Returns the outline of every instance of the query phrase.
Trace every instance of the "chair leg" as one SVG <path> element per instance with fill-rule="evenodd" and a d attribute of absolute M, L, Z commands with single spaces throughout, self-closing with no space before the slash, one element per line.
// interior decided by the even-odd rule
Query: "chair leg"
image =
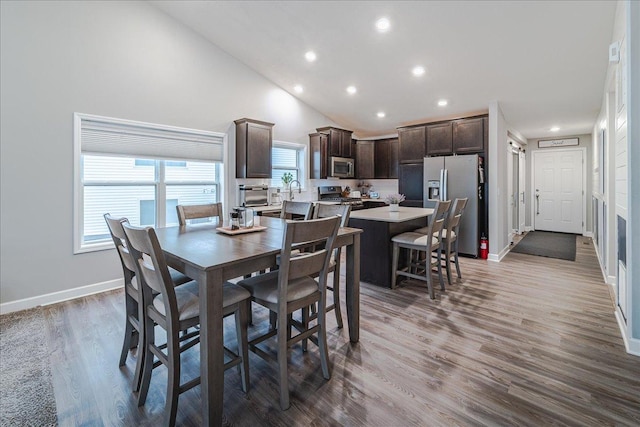
<path fill-rule="evenodd" d="M 180 343 L 178 333 L 174 331 L 167 331 L 168 373 L 166 402 L 165 407 L 165 415 L 167 422 L 166 424 L 170 426 L 175 426 L 180 386 Z"/>
<path fill-rule="evenodd" d="M 444 278 L 442 273 L 442 269 L 441 254 L 440 248 L 438 248 L 436 252 L 437 253 L 436 257 L 437 267 L 438 277 L 440 285 L 440 288 L 443 292 L 445 289 Z"/>
<path fill-rule="evenodd" d="M 270 326 L 269 330 L 275 330 L 277 326 L 277 313 L 276 313 L 272 311 L 269 312 Z"/>
<path fill-rule="evenodd" d="M 331 378 L 329 363 L 328 348 L 326 334 L 326 303 L 324 306 L 319 306 L 318 321 L 319 328 L 318 333 L 318 342 L 319 350 L 321 361 L 321 366 L 324 378 L 328 380 Z M 322 301 L 318 304 L 321 305 Z"/>
<path fill-rule="evenodd" d="M 340 298 L 340 264 L 336 263 L 335 269 L 333 273 L 333 293 L 334 309 L 338 328 L 341 329 L 343 328 L 343 324 L 341 311 Z"/>
<path fill-rule="evenodd" d="M 445 245 L 445 263 L 447 275 L 448 284 L 450 285 L 452 284 L 451 277 L 452 276 L 451 269 L 451 263 L 450 259 L 451 255 L 451 247 L 448 241 Z"/>
<path fill-rule="evenodd" d="M 304 306 L 301 310 L 302 315 L 301 322 L 303 326 L 303 330 L 307 330 L 309 326 L 309 313 L 310 309 L 309 306 Z M 307 352 L 308 348 L 308 339 L 304 338 L 301 343 L 303 352 Z"/>
<path fill-rule="evenodd" d="M 392 271 L 391 285 L 391 289 L 396 288 L 396 282 L 398 265 L 399 249 L 399 244 L 394 242 L 393 244 L 392 261 L 392 266 L 391 273 Z"/>
<path fill-rule="evenodd" d="M 432 270 L 430 262 L 431 262 L 428 258 L 426 261 L 426 266 L 425 271 L 426 279 L 429 295 L 431 299 L 435 299 L 435 293 L 433 287 L 433 285 Z"/>
<path fill-rule="evenodd" d="M 145 348 L 143 364 L 143 371 L 140 383 L 140 389 L 138 397 L 138 407 L 143 406 L 145 403 L 150 383 L 153 366 L 153 361 L 154 357 L 149 348 L 155 341 L 155 332 L 154 323 L 151 319 L 147 318 L 145 320 L 145 330 L 144 335 L 145 341 L 143 345 Z"/>
<path fill-rule="evenodd" d="M 290 405 L 289 397 L 288 380 L 287 351 L 287 337 L 289 329 L 288 321 L 284 320 L 288 317 L 282 310 L 280 318 L 285 321 L 281 321 L 277 330 L 277 354 L 280 392 L 280 405 L 282 410 L 288 409 Z"/>
<path fill-rule="evenodd" d="M 455 265 L 457 273 L 458 278 L 460 279 L 462 278 L 461 273 L 460 266 L 459 268 L 458 249 L 458 241 L 456 240 L 454 248 L 454 253 Z"/>
<path fill-rule="evenodd" d="M 142 377 L 144 362 L 146 356 L 147 350 L 148 352 L 145 342 L 145 337 L 144 324 L 139 323 L 141 331 L 138 334 L 138 347 L 136 365 L 133 382 L 133 392 L 139 392 L 140 388 Z"/>
<path fill-rule="evenodd" d="M 120 368 L 125 365 L 128 353 L 131 349 L 136 347 L 139 343 L 138 337 L 134 337 L 136 332 L 130 319 L 130 316 L 138 317 L 137 312 L 138 310 L 137 303 L 130 295 L 126 294 L 125 299 L 126 312 L 125 317 L 125 333 L 119 363 Z"/>
<path fill-rule="evenodd" d="M 239 306 L 235 313 L 236 332 L 237 338 L 238 354 L 242 359 L 242 363 L 238 365 L 239 367 L 243 392 L 247 393 L 249 389 L 249 373 L 248 338 L 247 334 L 248 320 L 248 312 L 250 311 L 251 303 L 250 300 L 239 302 Z"/>

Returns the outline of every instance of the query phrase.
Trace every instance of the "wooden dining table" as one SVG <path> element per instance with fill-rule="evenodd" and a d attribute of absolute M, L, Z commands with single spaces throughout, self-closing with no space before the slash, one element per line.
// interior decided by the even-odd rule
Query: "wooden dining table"
<path fill-rule="evenodd" d="M 276 266 L 276 257 L 281 251 L 285 219 L 260 217 L 260 226 L 267 226 L 265 230 L 235 235 L 227 235 L 216 230 L 216 225 L 191 225 L 155 229 L 168 264 L 199 282 L 200 320 L 200 364 L 203 425 L 217 426 L 222 424 L 224 379 L 223 322 L 222 288 L 225 281 Z M 350 341 L 356 343 L 359 339 L 360 258 L 360 228 L 343 227 L 339 230 L 336 247 L 346 246 L 346 298 L 347 318 Z"/>

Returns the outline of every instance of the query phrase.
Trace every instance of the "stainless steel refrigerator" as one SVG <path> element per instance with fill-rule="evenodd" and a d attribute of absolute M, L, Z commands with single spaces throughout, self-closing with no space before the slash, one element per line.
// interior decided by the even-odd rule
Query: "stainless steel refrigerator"
<path fill-rule="evenodd" d="M 436 200 L 454 200 L 458 198 L 469 198 L 462 217 L 459 234 L 459 253 L 475 257 L 479 255 L 479 242 L 481 234 L 488 236 L 488 231 L 486 195 L 486 186 L 484 176 L 484 160 L 478 154 L 435 157 L 424 157 L 424 207 L 434 208 Z"/>

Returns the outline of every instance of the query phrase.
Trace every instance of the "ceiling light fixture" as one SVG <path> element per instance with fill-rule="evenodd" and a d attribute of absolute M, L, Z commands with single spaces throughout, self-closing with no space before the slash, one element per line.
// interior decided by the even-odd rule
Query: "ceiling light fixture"
<path fill-rule="evenodd" d="M 357 91 L 356 87 L 354 86 L 348 86 L 346 89 L 347 92 L 352 95 L 356 93 Z"/>
<path fill-rule="evenodd" d="M 448 105 L 448 101 L 444 99 L 442 99 L 438 101 L 437 105 L 443 107 L 447 105 Z"/>
<path fill-rule="evenodd" d="M 316 55 L 313 51 L 309 51 L 305 53 L 305 57 L 308 62 L 312 62 L 316 60 L 317 56 Z"/>
<path fill-rule="evenodd" d="M 381 111 L 377 113 L 377 117 L 379 118 L 383 118 L 387 115 L 383 112 Z"/>
<path fill-rule="evenodd" d="M 558 126 L 554 126 L 549 129 L 552 132 L 557 132 L 561 129 Z"/>
<path fill-rule="evenodd" d="M 293 88 L 296 93 L 301 93 L 303 92 L 303 88 L 302 86 L 298 84 L 299 85 L 295 85 L 294 88 Z"/>
<path fill-rule="evenodd" d="M 390 28 L 390 22 L 388 18 L 384 17 L 379 19 L 378 19 L 375 24 L 376 28 L 378 32 L 387 32 Z"/>
<path fill-rule="evenodd" d="M 425 68 L 421 66 L 417 66 L 412 69 L 413 76 L 420 76 L 424 74 L 425 74 Z"/>

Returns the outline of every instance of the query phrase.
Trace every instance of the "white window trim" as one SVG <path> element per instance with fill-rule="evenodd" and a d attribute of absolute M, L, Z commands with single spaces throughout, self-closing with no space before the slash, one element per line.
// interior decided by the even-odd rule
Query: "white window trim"
<path fill-rule="evenodd" d="M 307 152 L 308 147 L 306 144 L 289 142 L 283 141 L 278 141 L 274 140 L 272 145 L 275 147 L 279 147 L 293 149 L 297 150 L 299 153 L 298 163 L 300 166 L 301 171 L 299 180 L 301 184 L 302 191 L 306 191 L 308 182 L 308 168 L 309 168 Z M 272 165 L 272 170 L 276 165 Z"/>
<path fill-rule="evenodd" d="M 220 172 L 218 184 L 220 193 L 217 199 L 227 201 L 227 194 L 224 176 L 225 172 L 224 164 L 228 162 L 227 134 L 224 133 L 177 127 L 167 125 L 100 116 L 74 112 L 74 119 L 73 149 L 74 157 L 73 214 L 73 253 L 78 254 L 113 249 L 114 245 L 112 240 L 94 243 L 83 243 L 83 225 L 84 188 L 81 177 L 82 146 L 81 142 L 82 120 L 89 120 L 104 121 L 115 124 L 148 127 L 159 130 L 191 133 L 195 136 L 200 135 L 217 138 L 221 140 L 223 148 L 223 158 L 222 162 L 223 168 Z M 160 208 L 160 215 L 164 215 L 163 210 Z M 157 182 L 153 184 L 158 186 Z M 166 185 L 171 183 L 163 183 Z"/>

